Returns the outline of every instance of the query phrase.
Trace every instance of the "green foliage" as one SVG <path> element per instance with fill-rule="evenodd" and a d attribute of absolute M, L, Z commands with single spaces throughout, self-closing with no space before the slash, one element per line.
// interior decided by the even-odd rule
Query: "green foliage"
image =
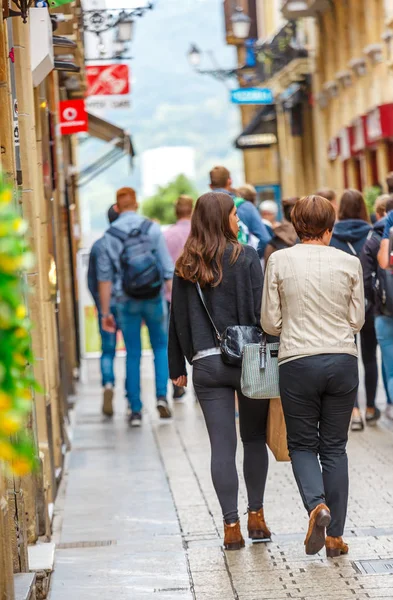
<path fill-rule="evenodd" d="M 364 197 L 367 208 L 369 215 L 373 214 L 374 212 L 374 208 L 376 200 L 381 193 L 380 188 L 373 186 L 369 186 L 371 187 L 367 187 L 364 191 Z"/>
<path fill-rule="evenodd" d="M 174 181 L 170 182 L 167 186 L 159 188 L 155 195 L 143 201 L 141 207 L 142 213 L 149 218 L 159 221 L 160 224 L 173 224 L 176 220 L 174 206 L 177 200 L 180 195 L 190 195 L 195 201 L 198 195 L 197 191 L 190 180 L 185 175 L 179 175 Z"/>
<path fill-rule="evenodd" d="M 39 389 L 29 368 L 33 360 L 30 336 L 31 325 L 24 302 L 23 272 L 32 265 L 32 256 L 25 238 L 27 225 L 12 208 L 12 191 L 3 181 L 0 172 L 0 461 L 6 464 L 12 473 L 23 476 L 36 466 L 34 442 L 24 431 L 32 409 L 33 391 Z"/>

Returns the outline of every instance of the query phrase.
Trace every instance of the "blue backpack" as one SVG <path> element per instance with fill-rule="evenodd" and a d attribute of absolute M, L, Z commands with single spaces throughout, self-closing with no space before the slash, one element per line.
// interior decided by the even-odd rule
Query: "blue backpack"
<path fill-rule="evenodd" d="M 150 237 L 148 234 L 149 230 L 153 223 L 146 219 L 138 226 L 127 233 L 113 226 L 108 229 L 107 233 L 120 240 L 123 244 L 122 252 L 120 256 L 123 290 L 126 295 L 132 298 L 141 300 L 154 298 L 158 296 L 161 290 L 163 283 L 163 273 Z"/>

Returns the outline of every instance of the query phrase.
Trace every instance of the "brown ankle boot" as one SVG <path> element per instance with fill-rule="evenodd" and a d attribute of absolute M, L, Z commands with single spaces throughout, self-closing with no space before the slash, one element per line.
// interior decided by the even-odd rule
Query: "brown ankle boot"
<path fill-rule="evenodd" d="M 343 541 L 342 537 L 333 537 L 327 536 L 325 542 L 326 550 L 326 554 L 328 558 L 332 558 L 348 554 L 349 546 Z"/>
<path fill-rule="evenodd" d="M 253 540 L 271 539 L 271 533 L 265 521 L 263 507 L 260 510 L 256 512 L 248 511 L 248 532 L 249 538 Z"/>
<path fill-rule="evenodd" d="M 325 530 L 327 526 L 329 526 L 331 519 L 330 511 L 326 505 L 321 503 L 310 513 L 309 522 L 309 526 L 306 538 L 304 543 L 305 545 L 305 550 L 307 555 L 313 555 L 318 553 L 325 545 Z"/>
<path fill-rule="evenodd" d="M 240 524 L 240 520 L 235 523 L 229 525 L 224 522 L 224 546 L 225 550 L 238 550 L 244 547 L 245 543 L 243 537 L 241 533 Z"/>

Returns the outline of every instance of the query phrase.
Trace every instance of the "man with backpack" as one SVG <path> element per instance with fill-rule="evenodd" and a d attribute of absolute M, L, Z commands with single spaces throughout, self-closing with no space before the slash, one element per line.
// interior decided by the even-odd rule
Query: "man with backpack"
<path fill-rule="evenodd" d="M 99 296 L 99 285 L 97 271 L 97 264 L 103 242 L 103 238 L 99 238 L 93 245 L 90 252 L 87 278 L 88 288 L 94 300 L 97 309 L 99 330 L 100 331 L 102 351 L 100 363 L 103 392 L 103 400 L 102 411 L 105 416 L 109 417 L 113 417 L 113 401 L 115 381 L 114 364 L 116 353 L 116 342 L 118 326 L 116 308 L 113 301 L 111 304 L 111 313 L 113 314 L 116 324 L 116 330 L 112 333 L 103 330 L 101 322 L 101 310 Z M 119 216 L 116 203 L 108 209 L 108 220 L 111 225 Z"/>
<path fill-rule="evenodd" d="M 117 207 L 120 215 L 116 223 L 107 230 L 97 264 L 101 308 L 102 312 L 102 328 L 106 331 L 113 332 L 115 328 L 115 320 L 110 310 L 111 293 L 114 287 L 118 317 L 127 352 L 126 381 L 128 399 L 131 410 L 129 424 L 134 427 L 140 426 L 142 422 L 142 406 L 140 390 L 141 328 L 143 322 L 147 325 L 154 355 L 157 407 L 160 417 L 164 419 L 172 417 L 166 396 L 168 379 L 167 332 L 167 322 L 166 307 L 163 296 L 163 287 L 171 288 L 174 267 L 159 225 L 145 218 L 137 213 L 138 206 L 135 191 L 131 188 L 122 188 L 117 193 Z"/>
<path fill-rule="evenodd" d="M 271 237 L 268 232 L 260 217 L 258 210 L 252 201 L 248 201 L 236 194 L 232 188 L 232 182 L 229 170 L 222 166 L 216 166 L 210 172 L 210 187 L 213 192 L 225 193 L 231 195 L 234 201 L 240 221 L 239 225 L 240 235 L 240 242 L 247 244 L 251 233 L 258 241 L 258 253 L 261 259 L 263 257 L 266 246 L 269 242 Z"/>

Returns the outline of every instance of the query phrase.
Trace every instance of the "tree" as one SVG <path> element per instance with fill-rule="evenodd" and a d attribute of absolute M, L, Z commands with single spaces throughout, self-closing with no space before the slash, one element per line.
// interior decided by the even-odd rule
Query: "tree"
<path fill-rule="evenodd" d="M 184 175 L 180 175 L 166 186 L 159 188 L 155 195 L 148 198 L 142 202 L 141 209 L 144 215 L 150 218 L 158 221 L 162 224 L 171 224 L 175 222 L 176 218 L 174 208 L 176 201 L 180 195 L 188 195 L 195 199 L 198 195 L 197 191 L 191 181 Z"/>

